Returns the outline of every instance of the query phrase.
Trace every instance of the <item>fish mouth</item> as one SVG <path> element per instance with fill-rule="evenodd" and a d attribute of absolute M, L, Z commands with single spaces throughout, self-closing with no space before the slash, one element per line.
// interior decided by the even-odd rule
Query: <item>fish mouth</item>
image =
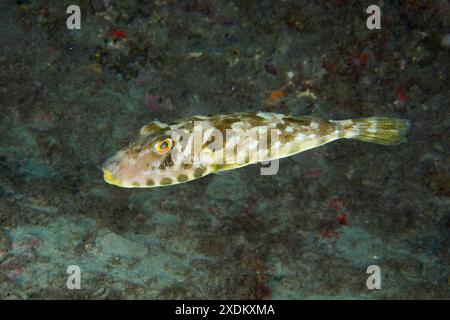
<path fill-rule="evenodd" d="M 119 179 L 115 178 L 111 171 L 107 170 L 109 169 L 102 168 L 103 173 L 103 177 L 106 182 L 112 185 L 118 186 L 120 187 L 121 185 L 122 187 L 121 182 Z"/>
<path fill-rule="evenodd" d="M 120 162 L 117 157 L 118 156 L 114 156 L 109 158 L 102 164 L 103 177 L 104 181 L 108 183 L 109 184 L 121 187 L 123 187 L 123 184 L 121 180 L 117 178 L 116 177 L 113 173 L 113 171 L 116 172 L 116 170 L 115 170 L 120 163 Z"/>

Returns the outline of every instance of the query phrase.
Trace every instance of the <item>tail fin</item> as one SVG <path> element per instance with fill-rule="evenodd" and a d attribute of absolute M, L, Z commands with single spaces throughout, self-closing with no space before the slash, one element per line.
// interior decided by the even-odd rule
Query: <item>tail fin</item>
<path fill-rule="evenodd" d="M 364 118 L 347 120 L 341 121 L 341 129 L 343 132 L 343 137 L 353 139 L 384 145 L 394 145 L 407 141 L 405 136 L 410 126 L 409 120 L 401 119 L 374 117 L 370 118 Z"/>

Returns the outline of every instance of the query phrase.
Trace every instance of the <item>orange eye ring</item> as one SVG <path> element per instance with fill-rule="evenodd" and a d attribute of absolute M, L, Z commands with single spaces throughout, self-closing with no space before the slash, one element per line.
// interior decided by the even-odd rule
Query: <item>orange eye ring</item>
<path fill-rule="evenodd" d="M 171 139 L 169 138 L 167 138 L 163 140 L 156 143 L 155 148 L 156 152 L 160 154 L 164 154 L 171 150 L 173 144 Z"/>

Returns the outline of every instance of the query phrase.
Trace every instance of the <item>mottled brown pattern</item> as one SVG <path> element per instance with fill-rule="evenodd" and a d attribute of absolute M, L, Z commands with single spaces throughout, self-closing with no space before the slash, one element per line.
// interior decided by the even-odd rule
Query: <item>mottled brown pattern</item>
<path fill-rule="evenodd" d="M 222 116 L 216 118 L 211 120 L 211 124 L 216 128 L 221 131 L 224 136 L 227 129 L 231 129 L 232 125 L 235 123 L 241 122 L 245 124 L 249 128 L 265 125 L 267 125 L 269 121 L 266 119 L 258 116 L 252 113 L 241 113 L 239 114 L 234 114 L 226 117 Z"/>
<path fill-rule="evenodd" d="M 241 120 L 237 118 L 232 118 L 234 119 L 216 119 L 212 121 L 212 126 L 213 126 L 220 131 L 221 131 L 223 136 L 225 137 L 226 133 L 226 129 L 227 130 L 231 129 L 232 124 Z"/>
<path fill-rule="evenodd" d="M 281 134 L 279 135 L 279 139 L 282 144 L 285 144 L 290 142 L 294 140 L 296 136 L 297 133 L 293 126 L 292 126 L 285 122 L 286 123 L 278 123 L 276 127 L 277 129 L 281 131 Z M 286 130 L 288 127 L 292 127 L 293 130 L 291 132 L 287 132 Z"/>
<path fill-rule="evenodd" d="M 327 120 L 321 119 L 320 118 L 319 126 L 320 134 L 324 136 L 327 136 L 333 133 L 336 129 L 336 125 Z"/>

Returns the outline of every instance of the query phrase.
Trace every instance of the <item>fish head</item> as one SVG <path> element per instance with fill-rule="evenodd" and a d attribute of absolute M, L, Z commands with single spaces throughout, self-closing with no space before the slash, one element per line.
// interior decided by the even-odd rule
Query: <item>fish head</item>
<path fill-rule="evenodd" d="M 180 128 L 177 130 L 173 130 L 167 125 L 155 121 L 141 128 L 139 135 L 136 140 L 127 147 L 121 150 L 107 160 L 102 167 L 104 180 L 110 184 L 125 188 L 154 187 L 171 185 L 189 181 L 197 178 L 203 175 L 206 171 L 201 165 L 197 166 L 192 162 L 192 155 L 187 152 L 192 140 L 192 134 L 187 130 Z"/>

